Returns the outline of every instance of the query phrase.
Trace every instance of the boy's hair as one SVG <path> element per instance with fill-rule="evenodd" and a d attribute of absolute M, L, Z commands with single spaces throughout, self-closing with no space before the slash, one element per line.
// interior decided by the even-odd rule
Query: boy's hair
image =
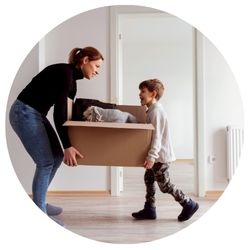
<path fill-rule="evenodd" d="M 146 88 L 151 92 L 153 92 L 155 90 L 157 92 L 156 99 L 158 100 L 162 97 L 164 90 L 164 86 L 162 82 L 160 80 L 156 79 L 149 79 L 144 81 L 139 84 L 139 88 L 140 90 L 144 88 Z"/>

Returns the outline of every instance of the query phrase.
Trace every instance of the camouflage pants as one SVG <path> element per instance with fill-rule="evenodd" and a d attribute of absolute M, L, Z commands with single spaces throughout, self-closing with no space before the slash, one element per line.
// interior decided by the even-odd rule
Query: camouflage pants
<path fill-rule="evenodd" d="M 160 192 L 171 194 L 174 198 L 175 200 L 181 204 L 184 202 L 189 200 L 189 197 L 184 194 L 180 189 L 177 189 L 175 185 L 170 182 L 169 172 L 168 171 L 169 166 L 166 162 L 165 164 L 159 163 L 155 163 L 152 169 L 148 169 L 145 171 L 144 180 L 146 187 L 146 202 L 152 206 L 155 207 L 155 190 L 156 192 L 155 182 L 157 182 L 160 190 L 162 191 Z"/>

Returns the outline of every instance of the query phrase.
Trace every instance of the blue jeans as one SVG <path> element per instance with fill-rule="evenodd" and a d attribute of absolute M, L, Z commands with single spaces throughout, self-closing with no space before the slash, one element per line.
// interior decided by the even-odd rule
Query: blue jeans
<path fill-rule="evenodd" d="M 17 134 L 26 150 L 34 161 L 36 165 L 36 170 L 34 176 L 32 185 L 33 201 L 40 209 L 46 213 L 46 195 L 48 187 L 52 180 L 58 168 L 61 164 L 63 159 L 63 152 L 60 143 L 56 134 L 53 128 L 47 118 L 31 107 L 25 104 L 19 100 L 16 100 L 13 104 L 10 110 L 9 117 L 10 123 L 13 129 Z"/>

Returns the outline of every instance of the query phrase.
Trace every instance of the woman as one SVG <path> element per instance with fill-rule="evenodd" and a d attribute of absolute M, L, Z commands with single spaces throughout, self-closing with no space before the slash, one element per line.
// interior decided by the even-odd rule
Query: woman
<path fill-rule="evenodd" d="M 31 81 L 21 92 L 12 106 L 9 114 L 10 124 L 22 142 L 25 148 L 36 164 L 36 169 L 33 180 L 32 188 L 33 200 L 37 206 L 59 224 L 63 226 L 63 222 L 51 216 L 60 214 L 62 210 L 61 208 L 46 204 L 46 195 L 49 185 L 62 161 L 69 166 L 76 166 L 77 162 L 76 157 L 84 157 L 79 151 L 71 145 L 68 135 L 67 127 L 63 127 L 63 123 L 67 120 L 67 98 L 74 99 L 77 89 L 76 84 L 76 80 L 84 78 L 90 79 L 97 75 L 104 59 L 101 53 L 96 49 L 92 47 L 74 48 L 70 53 L 68 63 L 54 64 L 47 67 L 34 77 Z M 63 151 L 57 136 L 54 130 L 46 116 L 49 110 L 54 105 L 54 112 L 53 116 L 56 129 L 64 149 Z"/>

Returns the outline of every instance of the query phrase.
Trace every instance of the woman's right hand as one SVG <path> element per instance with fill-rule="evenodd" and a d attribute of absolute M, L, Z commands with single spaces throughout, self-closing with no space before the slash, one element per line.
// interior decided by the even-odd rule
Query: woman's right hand
<path fill-rule="evenodd" d="M 85 157 L 77 150 L 73 147 L 70 147 L 64 150 L 64 163 L 67 165 L 72 167 L 77 166 L 77 162 L 76 157 L 79 156 L 81 158 Z"/>

